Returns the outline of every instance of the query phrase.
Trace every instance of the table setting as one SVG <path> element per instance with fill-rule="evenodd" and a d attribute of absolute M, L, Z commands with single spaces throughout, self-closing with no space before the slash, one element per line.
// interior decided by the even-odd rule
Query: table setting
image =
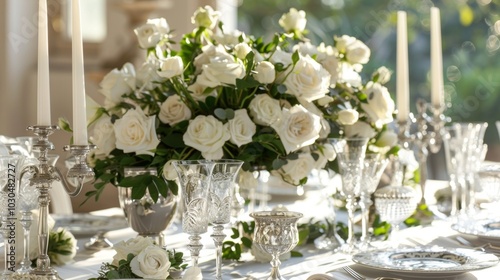
<path fill-rule="evenodd" d="M 487 123 L 454 123 L 445 114 L 439 8 L 430 8 L 431 102 L 418 101 L 416 114 L 410 113 L 406 12 L 397 11 L 397 109 L 386 85 L 392 74 L 384 65 L 372 73 L 363 73 L 363 65 L 368 63 L 371 51 L 362 41 L 347 35 L 335 36 L 333 45 L 313 45 L 306 36 L 306 13 L 292 8 L 279 19 L 281 30 L 271 41 L 239 32 L 225 32 L 219 12 L 208 6 L 198 8 L 192 17 L 193 31 L 182 36 L 177 50 L 166 18 L 151 19 L 134 30 L 145 58 L 141 67 L 128 63 L 107 73 L 100 84 L 104 105 L 85 97 L 85 92 L 79 0 L 72 0 L 73 84 L 73 121 L 60 118 L 56 126 L 51 121 L 46 17 L 39 17 L 39 40 L 37 124 L 28 128 L 36 137 L 2 137 L 0 148 L 1 177 L 1 228 L 4 250 L 2 279 L 185 279 L 189 280 L 210 279 L 326 280 L 331 279 L 483 279 L 500 271 L 500 216 L 495 214 L 499 205 L 500 163 L 484 162 L 487 146 L 483 141 Z M 120 207 L 87 213 L 60 214 L 48 212 L 52 203 L 50 191 L 57 180 L 69 196 L 78 196 L 86 183 L 92 188 L 83 195 L 98 202 L 104 188 L 117 188 Z M 67 147 L 66 174 L 56 167 L 51 137 L 60 128 L 74 135 Z M 427 176 L 428 155 L 444 148 L 449 181 L 436 183 Z M 39 0 L 41 14 L 47 10 L 46 0 Z M 449 193 L 441 192 L 444 182 Z"/>

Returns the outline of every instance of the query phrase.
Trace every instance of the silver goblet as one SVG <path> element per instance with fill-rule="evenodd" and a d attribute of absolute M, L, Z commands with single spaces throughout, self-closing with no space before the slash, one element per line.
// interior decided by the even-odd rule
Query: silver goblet
<path fill-rule="evenodd" d="M 286 280 L 280 275 L 279 268 L 280 263 L 279 256 L 292 250 L 297 244 L 299 240 L 297 225 L 298 220 L 304 215 L 298 212 L 282 211 L 263 211 L 251 213 L 250 215 L 255 221 L 255 225 L 253 241 L 253 246 L 257 246 L 261 251 L 269 253 L 272 257 L 271 264 L 272 268 L 271 273 L 267 280 Z"/>

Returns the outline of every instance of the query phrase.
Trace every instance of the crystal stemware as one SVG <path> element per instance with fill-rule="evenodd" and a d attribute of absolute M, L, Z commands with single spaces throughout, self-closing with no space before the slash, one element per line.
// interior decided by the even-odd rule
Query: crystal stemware
<path fill-rule="evenodd" d="M 462 130 L 462 126 L 456 123 L 455 123 L 450 126 L 445 128 L 445 133 L 443 138 L 445 155 L 446 161 L 446 165 L 450 181 L 451 195 L 451 202 L 450 217 L 456 217 L 458 214 L 458 197 L 459 189 L 460 185 L 459 174 L 463 174 L 463 148 L 462 150 L 463 143 Z"/>
<path fill-rule="evenodd" d="M 222 245 L 226 235 L 224 232 L 224 226 L 230 223 L 231 215 L 231 207 L 236 177 L 243 162 L 244 161 L 227 159 L 223 159 L 219 160 L 213 160 L 214 166 L 212 174 L 211 183 L 209 194 L 209 220 L 213 227 L 213 232 L 211 236 L 214 241 L 216 249 L 216 280 L 222 280 Z"/>
<path fill-rule="evenodd" d="M 178 175 L 179 181 L 181 188 L 181 196 L 184 212 L 182 216 L 182 230 L 189 235 L 189 241 L 188 248 L 190 251 L 193 267 L 198 267 L 198 263 L 199 253 L 203 246 L 200 235 L 207 232 L 209 218 L 208 211 L 208 199 L 210 188 L 211 176 L 214 164 L 209 161 L 203 160 L 179 160 L 172 163 Z"/>
<path fill-rule="evenodd" d="M 363 162 L 365 155 L 367 146 L 368 138 L 331 138 L 330 140 L 337 154 L 337 160 L 342 181 L 342 186 L 340 190 L 341 194 L 346 198 L 346 206 L 348 213 L 348 237 L 345 244 L 339 250 L 345 253 L 353 253 L 355 248 L 354 227 L 354 221 L 355 201 L 361 192 L 361 183 L 363 166 Z"/>
<path fill-rule="evenodd" d="M 292 250 L 297 244 L 299 240 L 297 225 L 298 220 L 304 215 L 298 212 L 282 211 L 262 211 L 249 214 L 255 221 L 255 225 L 253 241 L 253 245 L 262 251 L 269 253 L 272 257 L 271 264 L 272 268 L 271 273 L 267 280 L 285 280 L 280 274 L 279 267 L 280 263 L 279 256 Z"/>
<path fill-rule="evenodd" d="M 395 186 L 391 185 L 378 189 L 374 194 L 375 207 L 380 216 L 380 219 L 391 224 L 391 231 L 389 243 L 392 247 L 398 247 L 400 243 L 398 240 L 398 233 L 400 225 L 402 222 L 412 215 L 416 208 L 417 204 L 416 194 L 414 189 L 408 186 Z"/>
<path fill-rule="evenodd" d="M 363 165 L 362 178 L 360 199 L 359 203 L 361 211 L 362 232 L 360 240 L 361 241 L 360 246 L 362 248 L 369 248 L 369 234 L 368 236 L 369 226 L 368 224 L 369 220 L 369 209 L 372 204 L 371 196 L 375 191 L 380 181 L 382 175 L 388 164 L 388 159 L 384 158 L 379 154 L 366 154 L 364 160 Z"/>

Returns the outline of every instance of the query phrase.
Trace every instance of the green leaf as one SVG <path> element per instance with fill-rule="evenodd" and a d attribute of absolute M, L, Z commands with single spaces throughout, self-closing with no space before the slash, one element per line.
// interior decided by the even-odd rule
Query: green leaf
<path fill-rule="evenodd" d="M 251 239 L 247 237 L 242 237 L 241 239 L 242 243 L 245 247 L 250 248 L 252 247 L 252 243 L 253 243 Z"/>
<path fill-rule="evenodd" d="M 226 109 L 225 110 L 226 119 L 229 120 L 233 119 L 235 117 L 235 113 L 233 109 L 228 108 Z"/>
<path fill-rule="evenodd" d="M 164 144 L 172 148 L 184 148 L 185 146 L 185 144 L 183 140 L 183 134 L 179 133 L 173 133 L 163 138 L 162 141 Z"/>
<path fill-rule="evenodd" d="M 135 199 L 141 199 L 145 194 L 147 189 L 147 185 L 141 185 L 132 188 L 132 198 Z"/>
<path fill-rule="evenodd" d="M 298 50 L 296 51 L 292 54 L 292 60 L 294 66 L 298 61 L 299 61 L 300 57 Z"/>
<path fill-rule="evenodd" d="M 287 161 L 283 159 L 278 159 L 280 158 L 273 160 L 272 165 L 273 169 L 276 170 L 280 169 L 283 166 L 287 164 Z"/>
<path fill-rule="evenodd" d="M 291 252 L 291 257 L 303 257 L 303 254 L 297 251 L 291 251 L 290 254 Z"/>
<path fill-rule="evenodd" d="M 285 94 L 287 92 L 287 88 L 284 84 L 280 84 L 277 88 L 278 92 L 281 94 Z"/>
<path fill-rule="evenodd" d="M 227 119 L 226 112 L 227 111 L 221 108 L 216 108 L 214 111 L 214 115 L 219 119 L 223 121 Z"/>
<path fill-rule="evenodd" d="M 155 176 L 155 177 L 151 178 L 153 179 L 153 183 L 156 187 L 156 188 L 159 192 L 161 196 L 166 197 L 167 197 L 168 193 L 167 188 L 168 190 L 168 186 L 164 179 Z M 156 201 L 154 198 L 153 199 Z"/>

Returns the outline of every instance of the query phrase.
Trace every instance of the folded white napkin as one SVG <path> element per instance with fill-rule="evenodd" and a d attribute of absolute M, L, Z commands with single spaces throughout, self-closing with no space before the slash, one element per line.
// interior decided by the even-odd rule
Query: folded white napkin
<path fill-rule="evenodd" d="M 306 279 L 309 280 L 334 280 L 334 278 L 325 274 L 315 274 L 310 276 Z"/>

